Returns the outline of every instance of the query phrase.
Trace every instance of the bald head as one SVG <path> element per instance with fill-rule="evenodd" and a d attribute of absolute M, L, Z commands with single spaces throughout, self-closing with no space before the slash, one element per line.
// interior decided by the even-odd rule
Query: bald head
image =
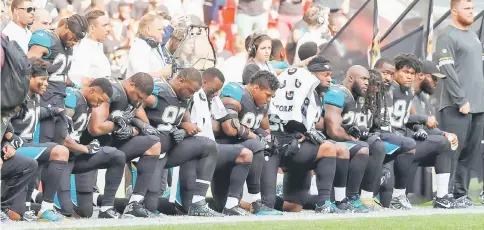
<path fill-rule="evenodd" d="M 369 81 L 369 77 L 370 75 L 368 69 L 360 65 L 354 65 L 349 68 L 345 79 L 345 86 L 352 91 L 352 93 L 356 96 L 364 96 L 366 93 L 368 87 Z"/>
<path fill-rule="evenodd" d="M 38 10 L 37 8 L 34 14 L 34 23 L 32 24 L 31 31 L 33 32 L 37 30 L 40 30 L 51 29 L 52 19 L 51 15 L 49 13 L 46 9 L 43 8 L 39 8 Z"/>

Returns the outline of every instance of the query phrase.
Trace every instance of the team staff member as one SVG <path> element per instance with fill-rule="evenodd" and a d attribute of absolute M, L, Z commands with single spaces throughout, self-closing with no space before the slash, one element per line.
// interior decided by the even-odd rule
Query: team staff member
<path fill-rule="evenodd" d="M 469 205 L 473 204 L 467 195 L 470 181 L 470 170 L 475 162 L 482 162 L 481 140 L 483 139 L 484 113 L 484 85 L 483 62 L 483 50 L 482 45 L 477 36 L 469 27 L 473 22 L 473 0 L 451 0 L 451 24 L 444 29 L 437 39 L 436 55 L 441 73 L 447 76 L 443 81 L 443 89 L 440 102 L 439 111 L 441 116 L 440 125 L 442 129 L 455 134 L 460 138 L 460 145 L 453 157 L 449 185 L 449 192 L 453 193 L 458 203 Z"/>
<path fill-rule="evenodd" d="M 5 28 L 3 29 L 2 33 L 8 36 L 10 40 L 15 40 L 26 54 L 28 51 L 28 45 L 33 33 L 27 27 L 33 24 L 34 18 L 33 13 L 35 12 L 35 8 L 33 8 L 32 0 L 13 0 L 11 4 L 11 8 L 13 20 L 9 22 Z"/>
<path fill-rule="evenodd" d="M 78 45 L 74 47 L 73 54 L 73 60 L 71 63 L 71 67 L 68 73 L 69 77 L 74 84 L 81 86 L 88 86 L 92 79 L 111 76 L 111 68 L 110 63 L 103 50 L 103 46 L 102 42 L 106 40 L 109 33 L 109 19 L 103 11 L 98 10 L 94 10 L 85 15 L 88 23 L 88 36 L 80 41 Z"/>
<path fill-rule="evenodd" d="M 140 19 L 138 34 L 133 43 L 128 56 L 127 76 L 131 76 L 139 72 L 144 72 L 156 78 L 163 77 L 165 78 L 171 75 L 171 63 L 169 55 L 164 46 L 162 46 L 163 42 L 165 25 L 164 27 L 164 18 L 158 15 L 152 14 L 146 14 Z"/>
<path fill-rule="evenodd" d="M 258 34 L 256 33 L 246 38 L 245 43 L 249 58 L 243 71 L 242 78 L 244 85 L 248 84 L 251 78 L 254 74 L 260 70 L 265 70 L 270 72 L 275 75 L 276 75 L 272 66 L 268 62 L 270 57 L 272 46 L 272 39 L 268 35 L 264 34 Z"/>

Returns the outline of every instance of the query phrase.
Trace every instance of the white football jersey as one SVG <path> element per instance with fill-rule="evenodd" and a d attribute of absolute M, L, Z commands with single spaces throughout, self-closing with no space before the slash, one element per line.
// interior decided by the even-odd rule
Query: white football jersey
<path fill-rule="evenodd" d="M 222 118 L 227 115 L 227 113 L 223 104 L 219 97 L 213 97 L 210 110 L 209 105 L 205 92 L 201 89 L 193 95 L 193 104 L 192 108 L 190 112 L 191 118 L 192 123 L 198 126 L 202 130 L 197 135 L 206 137 L 215 140 L 213 132 L 212 119 L 216 120 Z"/>

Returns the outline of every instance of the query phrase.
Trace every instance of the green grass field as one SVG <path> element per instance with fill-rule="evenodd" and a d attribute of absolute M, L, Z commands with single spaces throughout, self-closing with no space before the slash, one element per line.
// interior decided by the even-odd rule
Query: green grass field
<path fill-rule="evenodd" d="M 275 222 L 271 221 L 263 222 L 242 222 L 226 224 L 209 224 L 187 225 L 156 226 L 124 227 L 114 227 L 120 230 L 141 230 L 164 229 L 176 230 L 207 229 L 213 230 L 224 229 L 236 230 L 263 229 L 353 229 L 357 230 L 364 229 L 418 229 L 470 229 L 484 229 L 484 215 L 480 214 L 466 215 L 458 215 L 439 215 L 416 217 L 417 216 L 407 217 L 369 218 L 365 219 L 360 218 L 348 219 L 317 220 L 313 221 L 279 221 Z M 112 228 L 98 228 L 101 229 L 114 229 Z"/>

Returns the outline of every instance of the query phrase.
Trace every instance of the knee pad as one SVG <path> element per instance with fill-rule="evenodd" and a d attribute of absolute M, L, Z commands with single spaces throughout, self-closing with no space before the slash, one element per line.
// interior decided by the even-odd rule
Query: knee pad
<path fill-rule="evenodd" d="M 401 143 L 402 143 L 401 145 L 401 149 L 405 152 L 407 152 L 415 149 L 416 147 L 416 141 L 414 139 L 406 137 L 407 138 L 403 138 Z"/>

